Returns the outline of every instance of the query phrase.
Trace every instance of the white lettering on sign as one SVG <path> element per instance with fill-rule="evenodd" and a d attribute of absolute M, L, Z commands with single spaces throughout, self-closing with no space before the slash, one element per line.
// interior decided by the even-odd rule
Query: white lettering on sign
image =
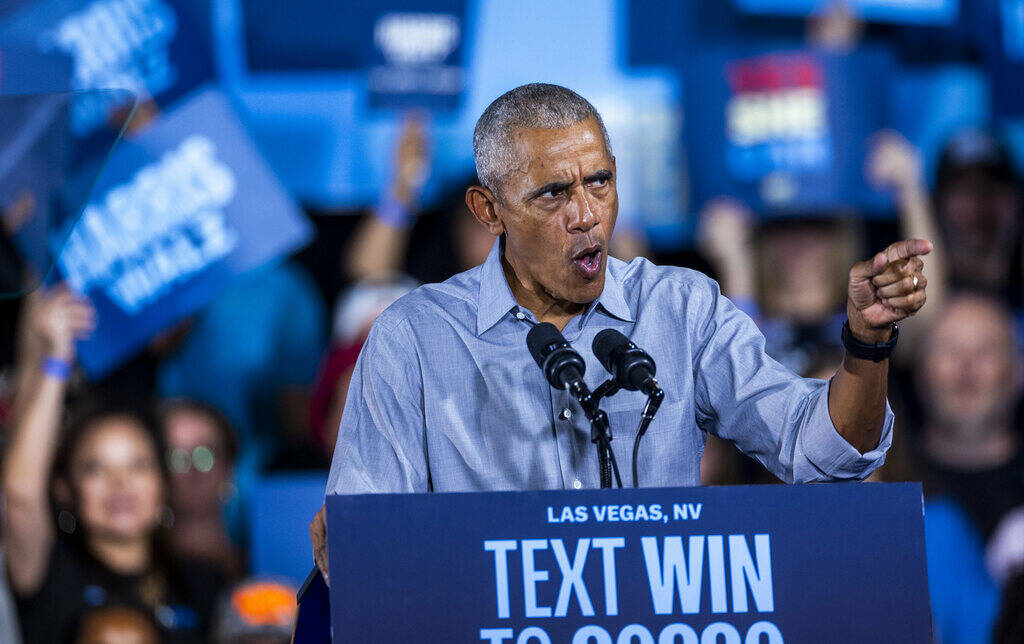
<path fill-rule="evenodd" d="M 193 135 L 155 162 L 143 167 L 126 183 L 112 188 L 99 201 L 89 204 L 71 231 L 57 260 L 69 285 L 81 294 L 100 287 L 126 313 L 133 314 L 168 290 L 173 284 L 194 274 L 230 253 L 237 246 L 238 234 L 227 225 L 223 210 L 236 195 L 237 183 L 233 170 L 216 158 L 214 143 L 204 136 Z"/>
<path fill-rule="evenodd" d="M 374 30 L 374 41 L 388 63 L 395 64 L 435 64 L 443 62 L 457 47 L 460 39 L 460 25 L 456 15 L 435 13 L 390 13 L 384 15 L 376 22 Z"/>

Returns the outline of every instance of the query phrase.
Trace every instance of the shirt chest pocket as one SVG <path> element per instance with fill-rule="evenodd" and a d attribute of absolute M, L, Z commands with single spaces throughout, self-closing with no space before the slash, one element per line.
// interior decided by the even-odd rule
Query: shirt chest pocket
<path fill-rule="evenodd" d="M 601 406 L 608 415 L 610 426 L 615 437 L 634 437 L 637 432 L 643 411 L 648 399 L 642 392 L 621 390 L 613 396 L 602 401 Z M 673 396 L 666 390 L 666 396 L 644 436 L 669 433 L 673 431 L 681 433 L 694 424 L 694 419 L 691 400 Z"/>

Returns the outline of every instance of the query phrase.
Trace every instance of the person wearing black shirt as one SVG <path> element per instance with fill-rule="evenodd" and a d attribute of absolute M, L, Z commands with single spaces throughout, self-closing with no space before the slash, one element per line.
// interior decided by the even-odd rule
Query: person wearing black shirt
<path fill-rule="evenodd" d="M 171 558 L 163 544 L 161 522 L 166 509 L 167 479 L 161 435 L 147 414 L 125 408 L 111 408 L 84 415 L 59 436 L 68 378 L 74 358 L 74 341 L 89 334 L 96 319 L 91 304 L 60 287 L 36 298 L 25 321 L 26 331 L 47 348 L 41 364 L 21 366 L 33 372 L 20 379 L 26 389 L 13 418 L 11 440 L 3 464 L 2 490 L 5 509 L 3 536 L 7 569 L 26 644 L 71 641 L 85 612 L 101 606 L 130 606 L 142 611 L 158 625 L 162 640 L 170 642 L 204 642 L 211 610 L 222 583 L 209 568 Z M 60 510 L 53 521 L 53 509 Z"/>
<path fill-rule="evenodd" d="M 986 541 L 1007 511 L 1024 503 L 1024 457 L 1019 429 L 1013 423 L 1021 389 L 1021 365 L 1015 349 L 1012 320 L 1005 307 L 995 301 L 979 295 L 961 295 L 952 299 L 925 337 L 918 375 L 924 406 L 920 473 L 926 495 L 944 495 L 957 499 L 973 521 Z"/>

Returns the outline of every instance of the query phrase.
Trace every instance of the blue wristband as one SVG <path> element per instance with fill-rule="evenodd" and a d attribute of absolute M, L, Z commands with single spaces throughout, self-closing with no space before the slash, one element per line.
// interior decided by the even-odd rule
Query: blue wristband
<path fill-rule="evenodd" d="M 405 228 L 410 225 L 414 215 L 412 210 L 392 196 L 385 196 L 373 211 L 377 219 L 390 226 L 397 228 Z"/>
<path fill-rule="evenodd" d="M 71 376 L 72 366 L 68 361 L 51 356 L 46 358 L 43 362 L 42 367 L 42 371 L 44 374 L 60 380 L 66 380 Z"/>

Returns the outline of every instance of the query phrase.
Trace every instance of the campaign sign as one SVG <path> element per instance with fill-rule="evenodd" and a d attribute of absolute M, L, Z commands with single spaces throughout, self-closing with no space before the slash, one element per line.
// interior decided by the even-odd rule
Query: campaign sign
<path fill-rule="evenodd" d="M 69 56 L 73 64 L 70 85 L 59 89 L 89 90 L 98 89 L 126 89 L 143 99 L 151 97 L 164 107 L 213 76 L 210 30 L 202 24 L 210 15 L 201 0 L 43 0 L 25 5 L 0 22 L 0 42 L 27 45 L 44 54 L 57 54 Z M 112 112 L 123 106 L 107 102 L 114 94 L 83 93 L 75 104 L 70 124 L 72 133 L 84 140 L 108 126 Z M 40 68 L 32 73 L 45 74 L 47 70 Z"/>
<path fill-rule="evenodd" d="M 957 18 L 959 7 L 959 0 L 845 0 L 850 10 L 865 20 L 881 22 L 920 25 L 947 25 L 953 23 Z M 803 16 L 820 12 L 826 10 L 835 0 L 733 0 L 736 7 L 745 12 Z"/>
<path fill-rule="evenodd" d="M 300 247 L 311 238 L 311 226 L 268 168 L 223 93 L 206 88 L 163 116 L 137 138 L 124 140 L 113 154 L 90 201 L 67 235 L 55 237 L 55 245 L 60 244 L 57 265 L 60 279 L 91 299 L 98 312 L 98 326 L 88 341 L 79 344 L 79 361 L 92 376 L 102 375 L 146 344 L 153 336 L 209 301 L 232 277 Z"/>
<path fill-rule="evenodd" d="M 243 5 L 249 63 L 254 70 L 317 69 L 351 70 L 365 73 L 371 107 L 422 107 L 434 109 L 456 109 L 465 88 L 465 41 L 468 35 L 467 0 L 392 0 L 386 3 L 325 3 L 319 0 L 298 0 L 289 3 L 287 15 L 282 16 L 281 4 L 275 0 L 244 0 Z"/>
<path fill-rule="evenodd" d="M 925 575 L 921 487 L 916 484 L 851 484 L 402 495 L 327 496 L 330 571 L 330 598 L 335 642 L 486 642 L 494 644 L 728 643 L 867 642 L 932 642 L 928 589 Z"/>
<path fill-rule="evenodd" d="M 868 50 L 846 55 L 832 55 L 806 50 L 791 50 L 746 56 L 728 52 L 710 53 L 688 66 L 685 105 L 685 129 L 694 204 L 698 206 L 716 195 L 732 195 L 764 214 L 822 214 L 853 207 L 868 212 L 887 212 L 888 197 L 868 187 L 864 175 L 864 161 L 870 135 L 883 126 L 887 95 L 878 78 L 885 78 L 891 61 L 883 51 Z"/>
<path fill-rule="evenodd" d="M 22 94 L 42 92 L 56 92 L 68 90 L 71 72 L 71 62 L 68 57 L 57 54 L 42 54 L 33 47 L 0 43 L 0 95 Z"/>

